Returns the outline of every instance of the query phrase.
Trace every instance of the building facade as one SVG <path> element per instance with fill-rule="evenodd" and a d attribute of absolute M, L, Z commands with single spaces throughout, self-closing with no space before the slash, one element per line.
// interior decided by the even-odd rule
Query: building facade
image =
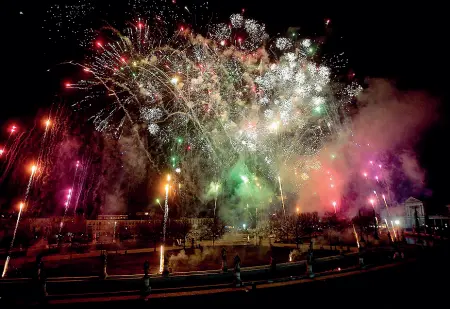
<path fill-rule="evenodd" d="M 380 212 L 382 222 L 388 221 L 388 223 L 406 229 L 412 229 L 416 226 L 415 218 L 415 214 L 417 210 L 417 216 L 420 226 L 425 226 L 425 218 L 426 214 L 423 202 L 413 197 L 410 197 L 403 203 L 393 207 L 389 207 L 389 209 L 383 208 Z"/>
<path fill-rule="evenodd" d="M 416 225 L 416 213 L 417 211 L 417 216 L 420 227 L 425 225 L 425 211 L 424 207 L 423 202 L 413 197 L 409 197 L 404 203 L 405 214 L 404 221 L 404 228 L 409 229 L 413 229 Z"/>

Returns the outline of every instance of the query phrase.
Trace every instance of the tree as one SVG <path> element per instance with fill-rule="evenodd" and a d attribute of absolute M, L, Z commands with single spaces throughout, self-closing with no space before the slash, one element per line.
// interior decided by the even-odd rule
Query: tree
<path fill-rule="evenodd" d="M 372 211 L 368 212 L 367 213 L 361 210 L 360 209 L 358 217 L 357 215 L 352 219 L 352 223 L 359 228 L 361 241 L 364 241 L 364 234 L 368 235 L 373 232 L 374 228 L 373 223 L 374 225 L 374 217 Z"/>
<path fill-rule="evenodd" d="M 162 232 L 162 227 L 160 223 L 158 222 L 150 222 L 148 223 L 142 223 L 137 225 L 136 228 L 136 232 L 140 240 L 147 242 L 152 242 L 154 247 L 155 252 L 156 251 L 157 243 L 160 241 Z"/>
<path fill-rule="evenodd" d="M 293 232 L 294 238 L 296 245 L 297 249 L 299 248 L 299 244 L 301 243 L 302 230 L 301 226 L 301 222 L 300 217 L 301 219 L 300 213 L 296 214 L 292 220 L 293 226 Z"/>
<path fill-rule="evenodd" d="M 336 249 L 336 244 L 340 242 L 339 237 L 339 233 L 343 231 L 348 225 L 348 224 L 345 219 L 339 217 L 336 213 L 332 212 L 326 212 L 323 217 L 322 226 L 323 229 L 328 232 L 328 238 L 330 246 L 330 247 L 334 244 Z"/>
<path fill-rule="evenodd" d="M 182 240 L 183 245 L 183 249 L 185 249 L 186 245 L 186 239 L 187 237 L 190 233 L 192 229 L 192 225 L 188 219 L 186 218 L 182 218 L 181 220 L 177 220 L 172 222 L 169 228 L 169 232 L 173 237 L 178 239 L 181 238 Z"/>
<path fill-rule="evenodd" d="M 216 217 L 204 221 L 201 228 L 201 232 L 202 238 L 208 239 L 212 239 L 213 245 L 214 247 L 215 241 L 216 239 L 222 237 L 225 232 L 225 224 L 220 218 Z"/>
<path fill-rule="evenodd" d="M 300 219 L 301 230 L 303 235 L 307 235 L 312 238 L 313 233 L 317 231 L 319 226 L 319 219 L 318 214 L 317 212 L 313 212 L 311 213 L 301 213 L 300 216 L 299 221 Z"/>
<path fill-rule="evenodd" d="M 290 237 L 290 233 L 292 230 L 292 218 L 289 216 L 285 216 L 282 210 L 277 210 L 270 218 L 270 229 L 274 235 L 275 235 L 277 240 L 279 240 L 283 242 L 288 242 Z"/>

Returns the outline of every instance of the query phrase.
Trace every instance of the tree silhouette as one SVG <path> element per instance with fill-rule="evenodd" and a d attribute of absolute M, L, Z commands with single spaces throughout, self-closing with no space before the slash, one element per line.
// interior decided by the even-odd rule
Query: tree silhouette
<path fill-rule="evenodd" d="M 205 220 L 202 225 L 201 228 L 201 232 L 202 238 L 208 239 L 212 239 L 213 245 L 214 247 L 215 241 L 216 239 L 222 237 L 225 232 L 225 224 L 220 218 L 216 217 L 209 220 Z"/>
<path fill-rule="evenodd" d="M 187 218 L 183 218 L 180 220 L 176 220 L 170 223 L 169 232 L 172 236 L 172 237 L 177 239 L 181 238 L 182 240 L 184 250 L 186 246 L 186 239 L 187 237 L 190 233 L 192 229 L 192 225 L 188 219 Z"/>

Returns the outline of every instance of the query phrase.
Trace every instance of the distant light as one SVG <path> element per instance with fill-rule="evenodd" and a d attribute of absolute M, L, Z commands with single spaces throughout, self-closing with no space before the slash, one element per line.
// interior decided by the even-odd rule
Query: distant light
<path fill-rule="evenodd" d="M 65 83 L 65 87 L 67 88 L 71 88 L 72 84 L 70 83 Z"/>
<path fill-rule="evenodd" d="M 173 77 L 171 80 L 171 83 L 175 85 L 178 83 L 178 78 L 177 77 Z"/>
<path fill-rule="evenodd" d="M 102 47 L 103 46 L 101 41 L 97 41 L 96 44 L 98 47 Z"/>
<path fill-rule="evenodd" d="M 160 200 L 158 199 L 156 199 L 156 203 L 160 204 L 158 203 L 160 203 Z"/>
<path fill-rule="evenodd" d="M 244 222 L 243 227 L 244 230 L 246 228 L 246 224 Z"/>
<path fill-rule="evenodd" d="M 147 212 L 145 212 L 146 217 L 148 215 L 150 214 Z"/>
<path fill-rule="evenodd" d="M 138 23 L 138 28 L 142 28 L 143 26 L 143 24 L 142 23 Z"/>
<path fill-rule="evenodd" d="M 167 175 L 167 181 L 170 181 L 171 179 L 171 175 L 169 175 L 171 174 Z"/>
<path fill-rule="evenodd" d="M 36 172 L 37 168 L 36 164 L 35 166 L 34 164 L 31 168 L 32 175 L 33 174 Z"/>
<path fill-rule="evenodd" d="M 276 121 L 272 123 L 269 127 L 271 130 L 277 130 L 279 126 L 279 122 L 277 121 Z"/>
<path fill-rule="evenodd" d="M 180 168 L 176 168 L 175 171 L 177 173 L 181 173 L 181 169 Z"/>
<path fill-rule="evenodd" d="M 399 220 L 395 220 L 394 222 L 397 226 L 398 224 L 399 226 L 400 222 Z"/>
<path fill-rule="evenodd" d="M 223 40 L 219 43 L 223 46 L 225 46 L 226 42 L 227 41 Z"/>

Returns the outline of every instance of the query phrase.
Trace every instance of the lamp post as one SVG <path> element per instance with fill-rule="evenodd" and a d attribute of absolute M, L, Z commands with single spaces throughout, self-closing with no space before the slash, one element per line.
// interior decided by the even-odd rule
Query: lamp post
<path fill-rule="evenodd" d="M 215 218 L 216 214 L 217 203 L 218 193 L 220 185 L 219 183 L 213 183 L 213 190 L 215 194 L 214 203 L 214 211 L 213 213 Z"/>

